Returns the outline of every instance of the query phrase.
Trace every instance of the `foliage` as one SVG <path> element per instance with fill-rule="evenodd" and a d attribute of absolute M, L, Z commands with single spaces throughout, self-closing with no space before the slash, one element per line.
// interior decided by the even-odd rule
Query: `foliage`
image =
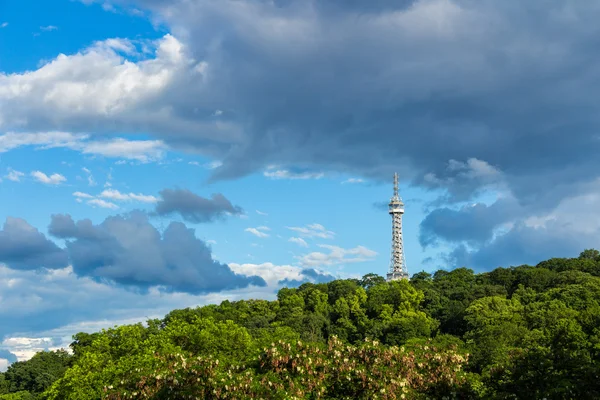
<path fill-rule="evenodd" d="M 215 358 L 191 357 L 178 354 L 160 358 L 162 365 L 136 382 L 125 380 L 123 384 L 106 388 L 108 399 L 172 399 L 191 398 L 214 399 L 236 398 L 301 399 L 384 399 L 415 398 L 421 395 L 439 397 L 456 395 L 457 390 L 468 390 L 466 375 L 462 368 L 467 359 L 466 355 L 460 354 L 453 348 L 444 349 L 434 347 L 431 343 L 417 344 L 404 348 L 382 346 L 379 342 L 367 340 L 359 346 L 347 345 L 333 336 L 326 346 L 299 342 L 291 344 L 281 341 L 266 348 L 252 367 L 237 365 L 221 365 Z"/>
<path fill-rule="evenodd" d="M 41 352 L 36 354 L 29 360 L 25 362 L 17 362 L 10 365 L 5 373 L 1 374 L 0 387 L 0 393 L 4 393 L 0 399 L 33 399 L 50 387 L 56 380 L 62 376 L 71 364 L 71 356 L 64 350 L 49 352 Z"/>
<path fill-rule="evenodd" d="M 323 399 L 422 398 L 507 399 L 511 398 L 600 399 L 600 252 L 591 249 L 583 251 L 578 258 L 554 258 L 532 266 L 509 267 L 478 274 L 468 268 L 415 274 L 410 281 L 389 282 L 371 273 L 358 280 L 342 280 L 280 289 L 275 301 L 245 300 L 171 311 L 165 318 L 134 325 L 116 327 L 92 334 L 80 333 L 73 337 L 73 357 L 63 352 L 40 353 L 27 362 L 13 364 L 5 374 L 0 374 L 0 398 L 69 400 L 90 399 L 155 399 L 206 398 Z"/>
<path fill-rule="evenodd" d="M 28 391 L 17 391 L 19 392 L 14 392 L 0 395 L 0 400 L 34 400 L 36 397 Z"/>

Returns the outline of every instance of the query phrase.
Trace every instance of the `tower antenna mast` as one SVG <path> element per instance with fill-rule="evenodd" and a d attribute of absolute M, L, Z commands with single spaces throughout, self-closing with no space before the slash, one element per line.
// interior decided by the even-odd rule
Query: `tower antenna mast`
<path fill-rule="evenodd" d="M 389 271 L 387 275 L 387 281 L 405 279 L 409 279 L 408 271 L 406 265 L 403 245 L 402 228 L 402 217 L 404 213 L 404 204 L 399 194 L 398 174 L 394 173 L 394 192 L 389 204 L 389 213 L 392 217 L 392 232 L 391 257 Z"/>

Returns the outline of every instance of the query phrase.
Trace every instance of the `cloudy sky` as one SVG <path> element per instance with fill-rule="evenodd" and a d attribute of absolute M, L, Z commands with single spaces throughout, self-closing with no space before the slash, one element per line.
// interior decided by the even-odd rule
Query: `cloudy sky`
<path fill-rule="evenodd" d="M 515 0 L 342 0 L 23 0 L 0 2 L 0 337 L 0 369 L 38 349 L 65 346 L 73 333 L 160 316 L 175 308 L 249 297 L 271 298 L 280 285 L 386 272 L 389 260 L 390 219 L 384 207 L 391 194 L 391 175 L 398 171 L 406 207 L 405 224 L 406 257 L 410 273 L 466 266 L 478 271 L 578 254 L 583 248 L 600 247 L 600 76 L 598 47 L 600 4 L 567 0 L 526 3 Z"/>

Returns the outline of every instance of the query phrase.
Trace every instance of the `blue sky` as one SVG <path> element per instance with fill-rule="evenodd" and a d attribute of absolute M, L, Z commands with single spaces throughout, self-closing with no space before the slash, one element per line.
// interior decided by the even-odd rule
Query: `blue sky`
<path fill-rule="evenodd" d="M 0 252 L 1 349 L 24 359 L 40 349 L 67 346 L 73 333 L 160 316 L 173 309 L 231 299 L 272 298 L 284 280 L 299 282 L 386 273 L 389 263 L 391 222 L 384 206 L 392 194 L 392 173 L 400 172 L 402 196 L 406 204 L 404 231 L 408 272 L 465 266 L 477 271 L 577 255 L 583 248 L 600 247 L 600 172 L 597 90 L 597 6 L 566 0 L 541 6 L 514 1 L 422 0 L 351 3 L 335 0 L 296 1 L 62 0 L 51 2 L 27 0 L 16 2 L 0 1 Z"/>

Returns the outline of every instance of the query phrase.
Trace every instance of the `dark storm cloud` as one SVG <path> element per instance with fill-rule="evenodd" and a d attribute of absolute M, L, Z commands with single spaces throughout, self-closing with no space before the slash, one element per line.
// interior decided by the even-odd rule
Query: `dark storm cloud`
<path fill-rule="evenodd" d="M 80 276 L 87 276 L 100 281 L 107 281 L 143 289 L 155 286 L 163 287 L 168 291 L 174 291 L 198 294 L 246 287 L 250 285 L 265 286 L 265 280 L 256 276 L 247 276 L 236 274 L 226 265 L 213 260 L 210 248 L 202 241 L 196 238 L 193 230 L 178 222 L 171 222 L 162 234 L 150 224 L 146 215 L 140 212 L 134 212 L 128 215 L 110 217 L 98 225 L 93 225 L 88 219 L 75 223 L 69 215 L 53 215 L 49 230 L 53 235 L 67 240 L 66 245 L 75 273 Z"/>
<path fill-rule="evenodd" d="M 109 133 L 144 132 L 163 139 L 175 148 L 202 152 L 224 161 L 212 179 L 233 179 L 275 164 L 317 171 L 339 171 L 378 180 L 387 178 L 397 169 L 403 179 L 421 187 L 447 191 L 444 202 L 465 201 L 499 183 L 526 209 L 549 213 L 565 199 L 585 193 L 589 183 L 600 177 L 600 104 L 596 99 L 600 86 L 600 53 L 598 47 L 600 8 L 596 2 L 571 0 L 535 2 L 482 0 L 354 1 L 329 0 L 227 1 L 196 0 L 116 0 L 112 3 L 132 4 L 149 11 L 157 21 L 165 23 L 183 45 L 180 53 L 171 40 L 157 51 L 158 67 L 172 73 L 166 85 L 147 94 L 142 79 L 138 93 L 106 98 L 107 105 L 97 103 L 98 94 L 82 91 L 83 99 L 53 95 L 57 80 L 69 88 L 75 76 L 82 80 L 76 84 L 93 86 L 90 82 L 112 81 L 119 66 L 79 57 L 67 65 L 67 58 L 54 68 L 55 75 L 0 78 L 9 89 L 0 92 L 0 118 L 7 129 L 58 129 L 89 132 L 92 126 Z M 18 92 L 16 79 L 27 87 Z M 458 230 L 464 230 L 465 222 L 457 222 Z M 111 52 L 104 50 L 95 59 Z"/>
<path fill-rule="evenodd" d="M 187 221 L 193 223 L 197 223 L 210 222 L 222 218 L 228 214 L 238 215 L 244 212 L 239 206 L 234 206 L 226 197 L 219 193 L 212 195 L 210 199 L 199 196 L 188 190 L 184 189 L 165 189 L 160 192 L 161 199 L 157 202 L 155 212 L 159 215 L 163 215 L 178 214 Z"/>
<path fill-rule="evenodd" d="M 8 217 L 5 222 L 2 230 L 0 230 L 0 262 L 7 264 L 10 268 L 17 269 L 37 269 L 42 267 L 51 269 L 58 268 L 65 268 L 68 264 L 68 260 L 67 253 L 45 237 L 45 235 L 29 224 L 25 220 L 18 218 Z"/>
<path fill-rule="evenodd" d="M 464 245 L 459 245 L 446 256 L 449 266 L 458 267 L 465 266 L 478 271 L 488 271 L 497 267 L 507 267 L 525 264 L 534 265 L 546 259 L 554 257 L 575 257 L 586 248 L 598 248 L 600 244 L 598 240 L 600 232 L 586 233 L 572 231 L 569 226 L 559 222 L 553 222 L 544 227 L 530 227 L 522 225 L 517 226 L 495 240 L 484 245 L 474 250 L 470 250 Z"/>
<path fill-rule="evenodd" d="M 445 207 L 437 209 L 428 214 L 425 219 L 420 223 L 419 243 L 424 247 L 437 244 L 439 238 L 448 242 L 460 242 L 465 241 L 476 245 L 486 242 L 491 239 L 495 228 L 500 224 L 518 217 L 522 210 L 514 199 L 502 199 L 489 206 L 481 203 L 466 205 L 457 210 Z"/>
<path fill-rule="evenodd" d="M 460 185 L 463 198 L 484 182 L 458 182 L 463 170 L 447 171 L 448 162 L 465 163 L 474 158 L 505 172 L 508 186 L 520 196 L 535 195 L 528 183 L 516 178 L 533 170 L 530 179 L 543 178 L 548 185 L 559 168 L 572 168 L 579 181 L 590 179 L 589 172 L 600 170 L 598 131 L 600 110 L 595 97 L 600 74 L 594 67 L 600 60 L 596 51 L 600 10 L 594 2 L 562 1 L 524 4 L 516 0 L 503 1 L 443 0 L 348 2 L 335 0 L 225 1 L 143 0 L 114 2 L 118 4 L 131 4 L 150 11 L 155 19 L 165 23 L 184 44 L 183 56 L 197 61 L 179 69 L 169 85 L 141 103 L 136 101 L 120 115 L 110 115 L 112 129 L 120 132 L 147 131 L 180 148 L 193 149 L 222 158 L 225 164 L 215 171 L 215 179 L 233 179 L 274 163 L 304 168 L 350 172 L 377 179 L 386 178 L 397 169 L 403 178 L 424 186 L 426 174 L 444 178 L 438 184 L 452 190 Z M 66 116 L 49 113 L 43 119 L 45 128 L 57 123 L 64 129 L 80 127 L 85 116 L 99 126 L 104 115 L 91 109 L 82 115 Z M 27 118 L 12 110 L 16 123 L 34 125 L 46 110 L 29 107 Z M 11 98 L 8 110 L 20 100 Z"/>

